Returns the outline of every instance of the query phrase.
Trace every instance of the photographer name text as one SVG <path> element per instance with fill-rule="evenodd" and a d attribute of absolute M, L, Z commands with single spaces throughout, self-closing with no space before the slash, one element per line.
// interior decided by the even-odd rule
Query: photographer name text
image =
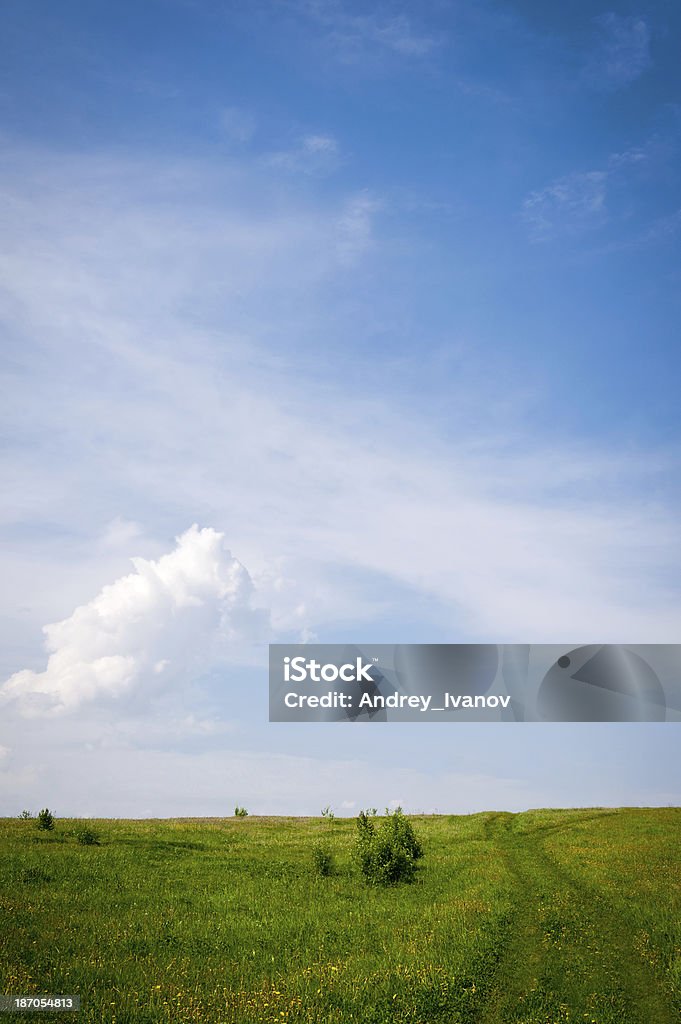
<path fill-rule="evenodd" d="M 442 707 L 432 706 L 432 695 L 416 695 L 392 694 L 385 696 L 368 692 L 361 695 L 356 703 L 351 695 L 341 691 L 329 691 L 324 694 L 306 694 L 292 691 L 285 694 L 284 701 L 287 708 L 326 708 L 355 709 L 361 711 L 376 711 L 384 709 L 400 709 L 407 708 L 421 712 L 479 708 L 483 709 L 508 708 L 511 696 L 487 695 L 466 695 L 445 693 Z"/>

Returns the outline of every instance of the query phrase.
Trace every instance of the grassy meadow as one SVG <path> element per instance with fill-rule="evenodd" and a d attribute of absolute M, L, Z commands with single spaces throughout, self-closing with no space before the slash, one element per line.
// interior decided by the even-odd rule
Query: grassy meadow
<path fill-rule="evenodd" d="M 82 823 L 58 819 L 54 832 L 39 832 L 33 820 L 0 820 L 0 983 L 5 994 L 79 993 L 83 1006 L 79 1014 L 11 1014 L 6 1020 L 65 1020 L 111 1024 L 166 1022 L 364 1024 L 560 1024 L 677 1024 L 681 1010 L 681 809 L 543 811 L 411 818 L 425 849 L 415 883 L 391 888 L 368 887 L 354 865 L 355 820 L 247 818 L 178 820 L 97 821 L 100 845 L 80 846 L 71 833 Z M 314 874 L 312 849 L 321 839 L 334 851 L 335 871 L 327 878 Z"/>

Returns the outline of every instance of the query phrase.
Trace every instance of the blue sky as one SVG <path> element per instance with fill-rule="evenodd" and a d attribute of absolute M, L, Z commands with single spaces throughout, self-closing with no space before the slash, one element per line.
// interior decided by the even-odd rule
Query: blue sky
<path fill-rule="evenodd" d="M 0 285 L 3 347 L 3 563 L 0 756 L 0 814 L 47 802 L 59 814 L 220 814 L 239 802 L 258 812 L 313 813 L 330 803 L 343 812 L 400 799 L 411 810 L 680 802 L 676 726 L 395 726 L 362 732 L 330 726 L 277 726 L 266 723 L 266 644 L 270 640 L 397 642 L 677 642 L 681 608 L 678 518 L 681 177 L 680 11 L 675 3 L 508 3 L 152 0 L 142 3 L 5 3 L 1 16 L 0 157 L 3 221 Z"/>

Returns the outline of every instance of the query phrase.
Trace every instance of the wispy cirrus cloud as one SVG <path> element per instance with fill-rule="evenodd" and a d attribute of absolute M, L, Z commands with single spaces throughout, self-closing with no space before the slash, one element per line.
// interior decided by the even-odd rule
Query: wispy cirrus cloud
<path fill-rule="evenodd" d="M 630 85 L 650 68 L 652 64 L 650 49 L 651 32 L 647 21 L 642 16 L 620 15 L 609 11 L 595 19 L 599 35 L 597 42 L 589 56 L 583 72 L 584 80 L 593 87 L 605 91 L 613 91 Z"/>
<path fill-rule="evenodd" d="M 341 341 L 360 321 L 346 312 L 349 294 L 367 316 L 390 313 L 391 290 L 360 298 L 369 263 L 385 258 L 386 244 L 375 224 L 377 198 L 364 193 L 302 203 L 297 196 L 268 205 L 261 182 L 258 205 L 250 208 L 251 167 L 231 172 L 230 183 L 189 167 L 73 158 L 62 165 L 40 160 L 41 171 L 5 177 L 11 198 L 2 269 L 6 335 L 12 358 L 3 413 L 13 421 L 13 445 L 5 452 L 5 519 L 39 523 L 47 517 L 71 532 L 84 552 L 113 516 L 138 523 L 157 540 L 200 518 L 225 535 L 230 548 L 246 567 L 277 629 L 320 632 L 329 621 L 375 615 L 419 592 L 470 635 L 526 636 L 534 642 L 554 637 L 557 620 L 564 632 L 586 637 L 598 622 L 599 639 L 634 628 L 638 637 L 665 639 L 679 607 L 664 585 L 665 567 L 675 563 L 675 516 L 664 504 L 651 508 L 632 483 L 666 471 L 666 456 L 647 452 L 622 458 L 609 449 L 550 448 L 521 424 L 495 421 L 498 396 L 452 377 L 447 386 L 453 440 L 445 442 L 426 414 L 405 416 L 399 401 L 384 392 L 372 347 L 355 338 L 352 368 L 341 363 Z M 299 340 L 312 318 L 315 344 L 306 349 Z M 13 589 L 13 601 L 22 588 L 19 544 Z M 65 568 L 80 561 L 74 539 Z M 331 287 L 340 270 L 344 287 L 338 296 Z M 553 190 L 553 202 L 570 203 L 563 190 Z M 622 587 L 622 577 L 638 581 L 633 591 Z M 486 414 L 466 422 L 473 405 Z M 70 616 L 70 607 L 46 621 Z"/>
<path fill-rule="evenodd" d="M 618 642 L 629 634 L 648 642 L 668 642 L 679 620 L 677 515 L 662 486 L 675 467 L 673 452 L 621 450 L 617 445 L 548 443 L 521 419 L 499 419 L 499 393 L 450 374 L 444 384 L 452 429 L 448 439 L 424 411 L 384 386 L 386 367 L 357 323 L 390 315 L 394 289 L 361 289 L 388 249 L 377 195 L 354 191 L 314 196 L 285 191 L 279 172 L 242 159 L 214 168 L 179 160 L 30 152 L 6 157 L 3 185 L 7 202 L 0 282 L 6 357 L 4 417 L 10 442 L 3 453 L 3 527 L 13 542 L 3 557 L 6 689 L 0 733 L 4 753 L 2 811 L 15 814 L 14 799 L 39 806 L 46 791 L 61 813 L 135 814 L 224 813 L 225 795 L 265 812 L 316 813 L 325 802 L 381 805 L 391 799 L 448 809 L 557 803 L 570 799 L 560 790 L 467 761 L 459 775 L 384 768 L 369 739 L 366 760 L 333 758 L 326 735 L 320 757 L 275 753 L 263 698 L 242 674 L 218 671 L 225 662 L 246 661 L 253 634 L 269 625 L 269 636 L 330 638 L 341 628 L 399 630 L 399 639 L 555 641 L 557 635 Z M 590 789 L 591 802 L 622 799 L 620 785 Z M 198 692 L 192 681 L 213 671 L 218 677 Z M 467 798 L 453 805 L 452 784 L 458 778 Z M 195 520 L 212 525 L 213 531 L 182 533 Z M 129 554 L 143 558 L 133 573 L 120 564 Z M 49 651 L 40 651 L 40 628 L 47 622 Z M 354 342 L 351 368 L 342 355 L 348 338 Z M 504 379 L 504 401 L 522 402 Z M 407 367 L 416 380 L 421 353 Z"/>
<path fill-rule="evenodd" d="M 606 197 L 608 172 L 600 170 L 581 173 L 574 173 L 557 179 L 541 189 L 530 193 L 523 202 L 522 209 L 523 216 L 529 227 L 531 236 L 535 240 L 543 240 L 563 234 L 574 235 L 594 228 L 604 223 L 607 215 L 606 206 Z"/>
<path fill-rule="evenodd" d="M 357 14 L 351 11 L 339 0 L 293 0 L 291 7 L 298 13 L 308 18 L 322 30 L 326 42 L 343 62 L 354 63 L 373 56 L 389 55 L 409 59 L 420 59 L 426 57 L 443 44 L 445 36 L 420 29 L 416 26 L 413 18 L 401 11 L 386 9 Z"/>
<path fill-rule="evenodd" d="M 234 106 L 229 106 L 222 109 L 219 116 L 219 126 L 226 138 L 235 143 L 244 144 L 249 142 L 254 136 L 256 129 L 256 118 L 250 111 Z"/>
<path fill-rule="evenodd" d="M 657 236 L 662 237 L 659 226 L 666 223 L 675 224 L 675 210 L 640 225 L 634 216 L 635 188 L 642 180 L 648 182 L 667 175 L 669 166 L 676 157 L 679 145 L 679 127 L 674 116 L 663 131 L 655 132 L 638 145 L 610 153 L 600 167 L 568 173 L 529 193 L 522 202 L 522 214 L 533 240 L 540 241 L 563 237 L 576 237 L 617 222 L 628 222 L 628 237 L 616 240 L 616 246 L 636 244 L 639 239 L 653 240 Z M 632 197 L 623 202 L 623 196 Z"/>
<path fill-rule="evenodd" d="M 340 261 L 344 266 L 353 265 L 359 259 L 366 254 L 371 247 L 374 239 L 374 223 L 375 215 L 382 207 L 381 201 L 366 191 L 349 198 L 338 220 L 338 243 L 337 250 Z"/>
<path fill-rule="evenodd" d="M 318 176 L 332 173 L 338 168 L 341 157 L 339 143 L 331 134 L 309 134 L 302 137 L 293 147 L 268 154 L 265 158 L 265 162 L 271 167 L 281 169 L 288 172 L 312 176 Z"/>
<path fill-rule="evenodd" d="M 424 57 L 440 44 L 441 40 L 433 35 L 417 33 L 407 15 L 401 14 L 383 21 L 375 17 L 356 17 L 349 20 L 345 38 L 365 38 L 404 56 L 415 57 Z"/>

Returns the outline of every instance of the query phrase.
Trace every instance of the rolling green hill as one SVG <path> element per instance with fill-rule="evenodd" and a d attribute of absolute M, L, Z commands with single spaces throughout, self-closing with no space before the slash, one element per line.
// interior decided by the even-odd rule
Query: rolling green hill
<path fill-rule="evenodd" d="M 411 818 L 426 850 L 414 884 L 389 888 L 369 888 L 359 876 L 352 857 L 355 834 L 354 820 L 270 818 L 118 821 L 97 821 L 101 845 L 81 846 L 72 834 L 78 822 L 60 820 L 54 832 L 38 832 L 34 821 L 0 820 L 0 984 L 5 994 L 70 993 L 82 996 L 80 1014 L 13 1014 L 6 1019 L 59 1020 L 113 1024 L 157 1022 L 308 1022 L 316 1024 L 431 1024 L 560 1024 L 677 1024 L 681 1007 L 681 809 L 569 810 Z M 315 875 L 312 849 L 320 839 L 334 852 L 335 871 L 327 878 Z"/>

